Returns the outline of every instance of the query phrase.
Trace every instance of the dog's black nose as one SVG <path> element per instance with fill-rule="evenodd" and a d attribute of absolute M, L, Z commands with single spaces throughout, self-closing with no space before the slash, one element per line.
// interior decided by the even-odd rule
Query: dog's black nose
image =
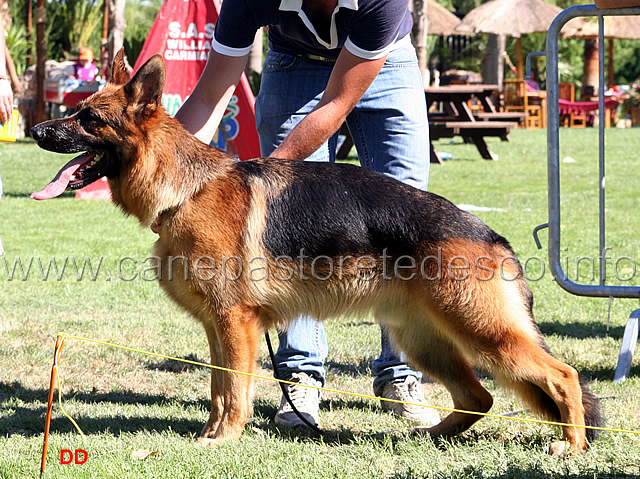
<path fill-rule="evenodd" d="M 32 127 L 30 130 L 31 135 L 34 140 L 38 142 L 45 140 L 49 137 L 51 137 L 55 130 L 55 127 L 51 124 L 53 120 L 49 120 L 40 123 Z"/>
<path fill-rule="evenodd" d="M 44 129 L 46 129 L 42 127 L 42 124 L 40 124 L 33 126 L 30 130 L 31 136 L 33 139 L 37 141 L 43 138 L 44 134 Z"/>

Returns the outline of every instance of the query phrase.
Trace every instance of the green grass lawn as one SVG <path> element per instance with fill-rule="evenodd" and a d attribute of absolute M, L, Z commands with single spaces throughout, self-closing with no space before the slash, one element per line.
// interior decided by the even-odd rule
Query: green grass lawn
<path fill-rule="evenodd" d="M 445 441 L 411 437 L 399 431 L 378 438 L 377 432 L 406 428 L 406 424 L 384 413 L 374 401 L 326 393 L 321 404 L 322 437 L 297 436 L 276 428 L 271 421 L 280 400 L 276 383 L 257 381 L 253 415 L 241 440 L 213 449 L 199 447 L 194 441 L 209 412 L 209 371 L 199 368 L 179 369 L 156 358 L 73 340 L 66 343 L 60 367 L 64 407 L 88 436 L 84 442 L 55 404 L 46 477 L 65 478 L 403 478 L 640 477 L 640 435 L 603 433 L 585 456 L 562 459 L 547 456 L 545 447 L 561 435 L 558 427 L 487 418 L 459 437 Z M 0 145 L 0 168 L 5 196 L 0 202 L 0 235 L 6 251 L 0 262 L 0 478 L 36 477 L 39 467 L 50 371 L 56 334 L 60 331 L 169 355 L 208 360 L 206 338 L 200 326 L 167 299 L 144 266 L 156 236 L 107 202 L 74 200 L 69 194 L 48 202 L 31 201 L 27 195 L 45 185 L 68 158 L 39 150 L 31 141 Z M 461 204 L 484 208 L 474 213 L 507 238 L 528 268 L 537 320 L 554 354 L 577 368 L 602 400 L 608 427 L 640 430 L 640 366 L 636 358 L 628 381 L 616 386 L 612 380 L 624 327 L 638 301 L 614 300 L 609 314 L 609 300 L 576 297 L 562 291 L 552 280 L 547 263 L 546 233 L 542 231 L 543 250 L 537 250 L 531 234 L 534 227 L 547 221 L 546 166 L 546 131 L 515 130 L 509 143 L 488 140 L 499 161 L 483 161 L 473 146 L 440 140 L 436 149 L 456 156 L 442 165 L 431 165 L 430 190 Z M 579 257 L 598 257 L 597 131 L 591 129 L 561 131 L 562 219 L 563 250 L 571 279 L 595 283 L 599 272 Z M 640 257 L 639 170 L 640 129 L 607 131 L 607 244 L 611 246 L 608 276 L 617 284 L 639 284 L 636 265 Z M 342 318 L 326 323 L 330 346 L 328 387 L 371 395 L 371 364 L 379 351 L 379 330 L 371 318 Z M 523 405 L 484 376 L 482 382 L 496 398 L 492 414 L 522 410 Z M 432 405 L 451 407 L 450 396 L 438 383 L 423 385 Z M 61 449 L 86 449 L 89 460 L 83 465 L 60 465 Z M 260 347 L 259 373 L 271 376 L 265 346 Z M 158 453 L 142 461 L 132 459 L 132 453 L 144 448 Z M 65 274 L 52 270 L 54 260 L 60 268 L 67 259 Z M 30 274 L 24 278 L 17 264 L 25 270 L 32 260 Z M 533 417 L 524 411 L 518 417 Z M 85 276 L 79 280 L 83 263 Z"/>

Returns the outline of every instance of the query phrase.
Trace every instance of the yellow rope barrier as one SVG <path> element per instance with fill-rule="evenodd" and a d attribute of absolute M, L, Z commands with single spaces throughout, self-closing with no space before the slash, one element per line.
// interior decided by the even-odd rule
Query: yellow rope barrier
<path fill-rule="evenodd" d="M 499 415 L 444 407 L 413 403 L 344 391 L 322 387 L 303 384 L 303 386 L 322 391 L 367 399 L 378 400 L 382 400 L 390 402 L 425 407 L 445 411 L 509 420 L 557 426 L 577 427 L 587 429 L 592 429 L 609 432 L 623 433 L 640 435 L 640 431 L 600 427 L 572 424 L 559 422 Z M 209 368 L 231 373 L 243 375 L 259 379 L 293 385 L 300 385 L 300 383 L 296 383 L 289 381 L 231 369 L 223 367 L 146 351 L 119 345 L 103 341 L 83 337 L 71 336 L 62 332 L 57 337 L 64 339 L 71 339 L 98 344 L 137 353 Z M 60 407 L 64 415 L 69 419 L 84 438 L 84 435 L 76 423 L 62 408 L 59 383 L 58 378 L 58 396 Z"/>

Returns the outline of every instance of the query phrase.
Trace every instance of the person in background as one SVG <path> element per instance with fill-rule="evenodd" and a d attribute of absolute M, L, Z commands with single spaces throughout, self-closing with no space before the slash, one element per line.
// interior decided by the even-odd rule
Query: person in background
<path fill-rule="evenodd" d="M 7 49 L 5 39 L 5 32 L 3 23 L 0 17 L 0 122 L 4 124 L 8 121 L 13 110 L 13 92 L 10 75 L 7 66 Z"/>
<path fill-rule="evenodd" d="M 6 52 L 8 51 L 6 47 L 4 25 L 0 16 L 0 121 L 2 124 L 6 123 L 9 119 L 13 110 L 13 93 L 10 76 L 8 75 L 7 68 L 7 59 Z M 0 199 L 3 193 L 2 186 L 2 181 L 0 176 Z M 0 255 L 4 254 L 1 238 L 0 239 Z"/>
<path fill-rule="evenodd" d="M 98 73 L 98 67 L 93 62 L 94 56 L 92 50 L 88 48 L 82 47 L 80 49 L 78 61 L 74 66 L 74 77 L 79 80 L 86 81 L 90 81 L 94 80 Z"/>
<path fill-rule="evenodd" d="M 269 46 L 263 70 L 260 92 L 256 101 L 256 119 L 262 156 L 313 161 L 335 161 L 338 131 L 345 119 L 354 139 L 361 164 L 417 188 L 426 190 L 429 170 L 429 146 L 427 112 L 421 76 L 409 35 L 412 23 L 406 0 L 284 0 L 277 2 L 257 0 L 224 0 L 207 64 L 194 90 L 175 116 L 204 143 L 210 143 L 243 71 L 257 30 L 268 25 Z M 320 391 L 302 385 L 325 385 L 324 362 L 328 352 L 328 342 L 322 324 L 304 315 L 279 334 L 280 343 L 275 359 L 282 377 L 295 383 L 286 386 L 296 408 L 311 422 L 318 424 Z M 374 391 L 377 396 L 426 405 L 420 380 L 422 375 L 407 365 L 403 355 L 393 350 L 387 332 L 382 330 L 382 354 L 373 362 Z M 439 415 L 431 408 L 382 401 L 383 409 L 426 425 L 439 423 Z M 276 424 L 288 427 L 305 426 L 283 399 L 275 417 Z"/>
<path fill-rule="evenodd" d="M 5 60 L 7 73 L 10 79 L 10 80 L 14 95 L 22 93 L 22 86 L 20 82 L 20 79 L 16 71 L 15 65 L 9 50 L 5 44 Z"/>

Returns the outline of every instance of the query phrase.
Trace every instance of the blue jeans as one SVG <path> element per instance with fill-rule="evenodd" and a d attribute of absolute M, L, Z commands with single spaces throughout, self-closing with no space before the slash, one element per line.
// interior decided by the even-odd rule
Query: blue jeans
<path fill-rule="evenodd" d="M 425 96 L 414 48 L 410 45 L 391 53 L 375 80 L 347 118 L 347 123 L 359 156 L 361 165 L 378 171 L 422 190 L 427 188 L 429 169 L 429 136 Z M 333 63 L 269 51 L 264 64 L 261 87 L 256 103 L 256 121 L 263 156 L 268 156 L 286 137 L 289 133 L 314 107 L 322 96 L 333 67 Z M 323 365 L 328 353 L 327 338 L 322 324 L 304 315 L 292 323 L 286 331 L 279 334 L 280 343 L 276 356 L 277 365 L 284 378 L 295 372 L 306 372 L 325 384 L 325 371 Z M 421 374 L 411 369 L 399 353 L 394 352 L 384 327 L 381 327 L 381 356 L 373 362 L 374 390 L 378 395 L 383 383 L 412 375 L 421 378 Z M 336 161 L 337 132 L 306 161 Z"/>

